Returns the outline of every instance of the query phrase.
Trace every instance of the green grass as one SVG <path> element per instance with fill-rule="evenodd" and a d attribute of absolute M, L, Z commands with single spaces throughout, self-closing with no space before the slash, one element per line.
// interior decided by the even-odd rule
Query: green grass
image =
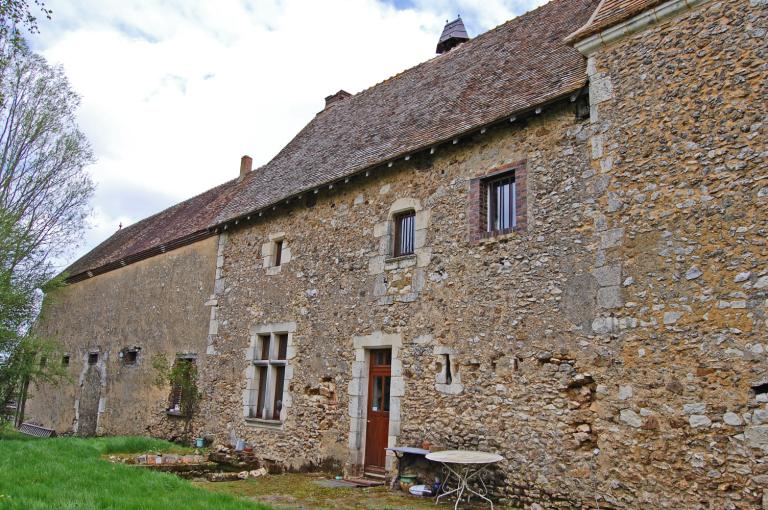
<path fill-rule="evenodd" d="M 101 455 L 116 453 L 181 452 L 190 450 L 167 442 L 143 437 L 116 437 L 85 439 L 77 438 L 58 438 L 44 439 L 32 438 L 7 430 L 0 430 L 0 509 L 19 510 L 91 510 L 123 509 L 132 510 L 175 509 L 266 510 L 270 508 L 230 495 L 212 493 L 196 487 L 184 480 L 172 475 L 109 462 L 101 459 Z"/>

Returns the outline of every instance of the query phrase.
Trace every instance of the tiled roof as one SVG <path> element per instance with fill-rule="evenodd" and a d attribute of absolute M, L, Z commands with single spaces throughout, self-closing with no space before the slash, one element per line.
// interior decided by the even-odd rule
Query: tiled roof
<path fill-rule="evenodd" d="M 418 150 L 424 149 L 472 130 L 575 92 L 586 84 L 586 65 L 584 57 L 563 42 L 564 38 L 586 22 L 597 6 L 598 0 L 555 0 L 479 36 L 443 54 L 350 97 L 340 98 L 318 115 L 266 165 L 249 173 L 242 181 L 231 181 L 117 232 L 67 269 L 72 281 L 84 278 L 90 269 L 96 275 L 211 233 L 213 227 L 272 205 L 292 196 Z"/>
<path fill-rule="evenodd" d="M 207 235 L 207 227 L 218 214 L 237 184 L 237 180 L 232 180 L 127 227 L 119 230 L 95 248 L 69 266 L 66 270 L 71 280 L 88 271 L 112 265 L 120 267 L 120 260 L 144 258 L 140 255 L 160 247 L 159 253 L 167 244 L 169 249 L 174 246 L 182 244 L 184 239 Z"/>
<path fill-rule="evenodd" d="M 597 0 L 555 0 L 483 34 L 445 53 L 344 100 L 335 102 L 333 106 L 320 113 L 278 154 L 260 170 L 250 173 L 215 222 L 221 223 L 271 205 L 285 198 L 355 173 L 398 156 L 429 147 L 473 129 L 576 91 L 586 84 L 586 67 L 584 57 L 563 42 L 565 37 L 584 24 L 597 6 Z"/>
<path fill-rule="evenodd" d="M 664 0 L 602 0 L 592 16 L 585 25 L 567 37 L 566 42 L 572 44 L 584 39 L 614 25 L 625 21 L 644 11 L 662 3 Z"/>

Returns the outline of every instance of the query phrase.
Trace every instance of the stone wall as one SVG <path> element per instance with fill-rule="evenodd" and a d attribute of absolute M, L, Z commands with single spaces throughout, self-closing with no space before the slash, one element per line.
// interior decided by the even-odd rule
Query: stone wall
<path fill-rule="evenodd" d="M 609 280 L 616 293 L 593 326 L 605 368 L 595 368 L 597 384 L 592 431 L 599 449 L 600 495 L 619 508 L 768 508 L 768 462 L 768 417 L 766 375 L 768 276 L 766 237 L 768 230 L 768 163 L 766 156 L 768 15 L 764 1 L 730 0 L 711 3 L 597 51 L 589 60 L 593 171 L 606 190 L 595 209 L 596 231 L 611 243 L 596 257 L 605 263 L 597 280 Z"/>
<path fill-rule="evenodd" d="M 359 380 L 365 369 L 365 349 L 377 345 L 393 346 L 393 408 L 389 444 L 420 445 L 425 438 L 438 447 L 461 447 L 500 451 L 507 459 L 497 476 L 498 494 L 509 502 L 575 501 L 592 491 L 589 483 L 596 439 L 590 432 L 595 413 L 589 409 L 597 386 L 583 370 L 592 370 L 604 347 L 590 338 L 600 280 L 591 273 L 595 259 L 593 209 L 602 190 L 589 169 L 589 122 L 577 120 L 575 104 L 566 101 L 535 116 L 438 149 L 434 155 L 418 155 L 394 167 L 320 193 L 251 224 L 230 230 L 223 254 L 220 292 L 216 298 L 217 333 L 203 379 L 206 396 L 195 427 L 223 442 L 235 435 L 254 443 L 263 456 L 299 468 L 331 461 L 345 464 L 349 473 L 360 469 L 359 427 L 364 401 Z M 276 426 L 245 419 L 243 408 L 254 329 L 295 322 L 291 335 L 290 381 L 285 400 L 291 403 L 283 423 Z M 496 238 L 470 242 L 469 199 L 471 181 L 496 169 L 523 162 L 526 170 L 525 228 Z M 387 257 L 391 216 L 405 204 L 416 210 L 416 255 L 393 260 Z M 276 272 L 262 259 L 272 253 L 263 247 L 276 235 L 290 245 L 291 259 Z M 452 382 L 445 381 L 446 355 L 452 366 Z"/>
<path fill-rule="evenodd" d="M 153 357 L 161 355 L 171 364 L 178 353 L 205 353 L 209 316 L 204 304 L 213 292 L 217 239 L 213 237 L 62 288 L 47 296 L 38 328 L 40 334 L 56 338 L 69 356 L 68 380 L 56 387 L 32 385 L 26 414 L 28 419 L 56 429 L 58 433 L 145 434 L 171 438 L 181 435 L 185 426 L 184 419 L 166 416 L 169 387 L 158 388 L 153 385 L 157 372 L 152 366 Z M 135 347 L 138 351 L 135 364 L 126 364 L 119 354 Z M 96 364 L 88 364 L 89 354 L 96 354 Z M 204 370 L 205 357 L 198 357 L 198 361 Z M 61 363 L 59 359 L 48 363 Z"/>
<path fill-rule="evenodd" d="M 498 450 L 507 459 L 496 473 L 496 494 L 509 503 L 556 508 L 759 508 L 765 483 L 766 393 L 766 198 L 764 111 L 754 105 L 765 104 L 765 6 L 736 1 L 710 4 L 603 49 L 589 60 L 591 117 L 587 123 L 576 120 L 572 106 L 562 105 L 518 125 L 491 131 L 335 189 L 231 233 L 224 255 L 216 353 L 204 383 L 210 392 L 198 427 L 221 438 L 236 435 L 255 442 L 264 455 L 298 468 L 332 459 L 354 472 L 360 463 L 360 374 L 365 366 L 358 343 L 366 339 L 397 338 L 397 425 L 389 427 L 390 444 L 417 445 L 426 439 L 437 447 Z M 294 322 L 290 411 L 278 427 L 246 422 L 242 412 L 250 331 L 255 326 Z M 524 228 L 492 239 L 470 240 L 471 186 L 473 179 L 522 161 L 526 169 Z M 397 260 L 387 258 L 391 215 L 406 200 L 419 214 L 416 258 Z M 291 261 L 278 273 L 265 271 L 264 244 L 277 234 L 291 245 Z M 446 381 L 446 363 L 452 365 L 452 381 Z"/>
<path fill-rule="evenodd" d="M 586 508 L 755 509 L 768 507 L 768 461 L 768 371 L 766 367 L 768 174 L 766 169 L 766 6 L 763 0 L 729 0 L 705 5 L 598 50 L 589 60 L 591 112 L 588 120 L 577 119 L 575 104 L 565 101 L 528 118 L 509 123 L 338 185 L 319 190 L 228 230 L 227 234 L 69 287 L 47 306 L 46 327 L 71 347 L 75 379 L 106 382 L 100 431 L 172 435 L 163 412 L 167 391 L 151 390 L 145 366 L 141 385 L 129 385 L 114 353 L 137 340 L 143 360 L 157 347 L 169 357 L 185 349 L 207 354 L 200 358 L 202 399 L 193 432 L 224 442 L 243 437 L 264 457 L 297 468 L 334 464 L 358 473 L 364 450 L 366 349 L 389 345 L 393 352 L 389 444 L 419 446 L 425 439 L 437 448 L 470 448 L 498 452 L 507 459 L 493 473 L 495 493 L 502 501 L 530 508 Z M 507 167 L 525 172 L 517 228 L 491 238 L 470 234 L 478 224 L 478 179 Z M 279 422 L 249 417 L 259 338 L 265 334 L 287 334 L 286 388 Z M 78 385 L 71 389 L 35 393 L 31 414 L 59 428 L 72 427 Z M 416 211 L 415 255 L 391 258 L 392 217 L 405 208 Z M 87 353 L 98 345 L 108 354 L 88 370 Z M 284 243 L 281 265 L 275 265 L 276 242 Z"/>

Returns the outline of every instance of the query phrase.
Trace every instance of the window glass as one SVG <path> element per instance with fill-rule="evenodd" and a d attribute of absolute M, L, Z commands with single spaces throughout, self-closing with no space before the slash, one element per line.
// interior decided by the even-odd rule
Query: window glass
<path fill-rule="evenodd" d="M 283 394 L 285 370 L 285 366 L 275 366 L 275 388 L 272 420 L 279 420 L 281 413 L 283 401 Z"/>
<path fill-rule="evenodd" d="M 271 339 L 269 335 L 264 335 L 259 337 L 261 340 L 261 360 L 268 360 L 270 356 L 270 349 Z"/>
<path fill-rule="evenodd" d="M 383 411 L 389 412 L 390 408 L 390 389 L 391 377 L 384 377 L 384 387 L 382 403 L 382 407 Z"/>
<path fill-rule="evenodd" d="M 268 366 L 261 366 L 257 367 L 258 381 L 258 395 L 256 413 L 256 417 L 263 418 L 264 410 L 264 405 L 266 400 L 267 382 L 267 374 Z"/>
<path fill-rule="evenodd" d="M 372 352 L 372 363 L 377 366 L 384 366 L 391 365 L 391 350 L 388 349 L 384 350 L 376 350 Z"/>
<path fill-rule="evenodd" d="M 371 401 L 371 411 L 382 411 L 381 406 L 382 397 L 383 391 L 383 384 L 384 376 L 375 376 L 373 383 L 373 397 Z"/>
<path fill-rule="evenodd" d="M 288 336 L 286 333 L 277 335 L 278 344 L 278 348 L 277 359 L 280 360 L 286 360 L 287 350 Z"/>

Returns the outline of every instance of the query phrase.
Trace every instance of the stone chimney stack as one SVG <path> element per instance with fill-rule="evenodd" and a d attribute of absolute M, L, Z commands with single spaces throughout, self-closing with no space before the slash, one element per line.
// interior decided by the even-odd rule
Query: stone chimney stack
<path fill-rule="evenodd" d="M 442 54 L 465 42 L 471 40 L 459 15 L 456 20 L 447 22 L 442 33 L 437 46 L 436 51 L 437 54 Z"/>
<path fill-rule="evenodd" d="M 330 95 L 325 98 L 325 110 L 326 110 L 333 105 L 348 98 L 353 95 L 343 90 L 339 90 L 337 93 Z"/>
<path fill-rule="evenodd" d="M 251 157 L 247 155 L 243 155 L 241 159 L 239 181 L 241 181 L 252 171 L 252 167 L 253 161 Z"/>

